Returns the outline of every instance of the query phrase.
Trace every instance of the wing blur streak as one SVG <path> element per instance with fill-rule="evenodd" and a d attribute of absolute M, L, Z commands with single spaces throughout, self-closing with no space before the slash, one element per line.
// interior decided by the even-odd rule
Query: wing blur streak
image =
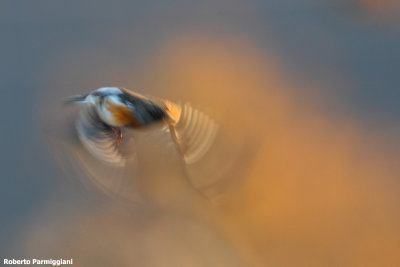
<path fill-rule="evenodd" d="M 150 99 L 165 112 L 164 123 L 154 124 L 127 132 L 120 146 L 117 146 L 118 136 L 113 128 L 102 121 L 97 112 L 96 106 L 90 103 L 81 106 L 80 112 L 75 122 L 77 133 L 83 147 L 92 157 L 88 157 L 78 152 L 73 156 L 82 166 L 86 174 L 94 183 L 107 192 L 118 194 L 125 183 L 129 184 L 133 181 L 132 176 L 124 175 L 119 172 L 128 168 L 137 171 L 137 159 L 145 165 L 148 159 L 152 166 L 159 155 L 161 161 L 169 162 L 169 158 L 174 158 L 173 154 L 181 158 L 185 174 L 191 185 L 209 198 L 214 198 L 222 192 L 226 187 L 224 182 L 232 163 L 236 161 L 236 150 L 220 158 L 224 151 L 231 146 L 229 142 L 219 135 L 218 124 L 206 114 L 200 111 L 189 104 L 176 104 L 166 100 L 156 99 Z M 136 157 L 136 149 L 141 150 L 140 157 Z M 133 141 L 134 134 L 135 144 L 131 147 L 129 140 Z M 115 177 L 116 172 L 122 177 Z M 143 149 L 149 150 L 143 154 Z M 172 159 L 171 164 L 176 164 Z M 110 172 L 106 171 L 110 166 Z M 214 186 L 219 188 L 213 190 Z"/>
<path fill-rule="evenodd" d="M 76 121 L 76 127 L 78 134 L 78 136 L 84 147 L 96 158 L 112 166 L 119 166 L 121 167 L 125 165 L 126 160 L 116 146 L 118 136 L 113 131 L 111 127 L 101 121 L 97 114 L 94 105 L 88 104 L 81 109 L 78 119 Z"/>
<path fill-rule="evenodd" d="M 214 141 L 218 128 L 217 124 L 205 114 L 199 111 L 188 104 L 184 104 L 180 109 L 179 119 L 177 121 L 174 125 L 170 127 L 171 134 L 174 141 L 177 145 L 180 152 L 186 164 L 193 164 L 199 160 L 207 153 Z"/>

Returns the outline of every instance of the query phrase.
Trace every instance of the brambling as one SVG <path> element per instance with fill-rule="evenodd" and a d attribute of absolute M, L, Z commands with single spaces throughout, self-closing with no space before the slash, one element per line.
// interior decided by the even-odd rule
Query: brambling
<path fill-rule="evenodd" d="M 76 129 L 80 140 L 83 145 L 93 156 L 102 161 L 109 164 L 119 166 L 124 166 L 126 158 L 120 153 L 119 147 L 123 138 L 122 129 L 126 128 L 155 130 L 157 128 L 147 127 L 157 123 L 163 123 L 170 133 L 172 140 L 175 144 L 178 151 L 187 164 L 191 164 L 197 161 L 204 156 L 211 146 L 215 138 L 217 130 L 217 124 L 205 114 L 193 108 L 187 104 L 182 106 L 166 100 L 147 97 L 123 88 L 115 87 L 103 87 L 97 89 L 86 95 L 76 95 L 69 98 L 66 102 L 79 104 L 82 106 L 79 117 L 76 121 Z"/>

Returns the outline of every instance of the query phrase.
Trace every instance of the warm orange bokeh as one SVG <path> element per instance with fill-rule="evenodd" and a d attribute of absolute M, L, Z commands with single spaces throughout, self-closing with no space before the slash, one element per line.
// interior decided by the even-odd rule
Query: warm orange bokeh
<path fill-rule="evenodd" d="M 329 113 L 321 108 L 316 108 L 307 97 L 307 89 L 301 89 L 301 82 L 295 83 L 288 72 L 279 67 L 278 61 L 244 38 L 213 39 L 194 35 L 189 35 L 166 42 L 154 57 L 131 84 L 132 88 L 160 88 L 157 93 L 172 100 L 186 100 L 209 107 L 216 119 L 223 122 L 222 130 L 227 139 L 257 146 L 249 157 L 250 161 L 242 171 L 241 181 L 217 207 L 198 198 L 179 193 L 185 187 L 177 187 L 168 179 L 180 175 L 174 170 L 165 172 L 162 178 L 154 181 L 147 189 L 153 191 L 154 203 L 168 218 L 176 216 L 176 210 L 189 212 L 201 221 L 211 224 L 221 236 L 225 236 L 227 243 L 211 238 L 199 237 L 198 233 L 203 231 L 197 224 L 180 226 L 186 220 L 170 221 L 152 209 L 157 215 L 153 219 L 145 217 L 142 224 L 128 215 L 119 217 L 119 212 L 112 221 L 108 212 L 93 212 L 83 216 L 87 230 L 87 239 L 63 237 L 73 253 L 79 256 L 84 246 L 97 247 L 96 237 L 106 229 L 113 229 L 112 242 L 121 242 L 121 248 L 107 247 L 110 254 L 114 248 L 122 264 L 140 258 L 137 253 L 156 255 L 162 259 L 165 247 L 176 253 L 177 261 L 196 266 L 201 264 L 201 258 L 188 257 L 186 243 L 193 239 L 195 249 L 204 251 L 204 257 L 216 257 L 221 266 L 228 265 L 238 257 L 254 264 L 277 266 L 393 266 L 400 261 L 398 250 L 400 245 L 399 186 L 397 179 L 400 175 L 397 144 L 388 137 L 383 141 L 378 131 L 358 124 L 353 118 Z M 131 245 L 138 240 L 145 244 L 151 243 L 154 249 Z M 71 224 L 70 228 L 79 227 L 79 219 L 71 219 Z M 184 231 L 187 241 L 173 232 Z M 153 170 L 147 174 L 149 179 L 158 170 Z M 203 240 L 205 244 L 197 245 L 198 240 Z M 129 253 L 120 250 L 129 247 Z M 235 249 L 232 255 L 231 244 Z M 208 229 L 203 235 L 210 234 Z"/>
<path fill-rule="evenodd" d="M 308 108 L 307 100 L 291 97 L 290 92 L 296 85 L 291 83 L 289 75 L 277 68 L 274 59 L 245 43 L 233 46 L 229 40 L 214 42 L 193 37 L 172 43 L 165 52 L 160 64 L 160 85 L 177 89 L 177 95 L 183 95 L 211 105 L 226 116 L 237 133 L 245 131 L 262 133 L 262 144 L 243 185 L 226 204 L 226 214 L 240 229 L 244 229 L 249 243 L 265 260 L 273 265 L 309 265 L 319 266 L 336 265 L 361 266 L 390 263 L 400 260 L 400 256 L 395 252 L 400 240 L 398 204 L 398 184 L 396 180 L 400 173 L 396 158 L 385 150 L 384 144 L 374 130 L 359 126 L 350 118 Z"/>

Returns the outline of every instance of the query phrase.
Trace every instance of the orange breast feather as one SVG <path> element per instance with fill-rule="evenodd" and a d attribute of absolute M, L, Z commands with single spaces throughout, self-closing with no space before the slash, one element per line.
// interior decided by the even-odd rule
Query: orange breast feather
<path fill-rule="evenodd" d="M 114 125 L 127 126 L 137 127 L 140 126 L 140 125 L 136 118 L 130 109 L 125 106 L 113 103 L 114 102 L 109 101 L 107 104 L 107 108 L 113 116 L 114 124 Z"/>

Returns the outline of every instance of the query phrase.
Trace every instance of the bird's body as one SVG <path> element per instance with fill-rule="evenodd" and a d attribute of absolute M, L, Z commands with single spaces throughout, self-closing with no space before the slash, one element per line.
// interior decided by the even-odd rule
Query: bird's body
<path fill-rule="evenodd" d="M 97 113 L 102 120 L 110 126 L 119 127 L 126 127 L 139 128 L 154 123 L 158 122 L 166 117 L 167 114 L 165 108 L 155 103 L 146 97 L 122 88 L 112 87 L 104 87 L 98 89 L 87 95 L 87 101 L 95 106 Z"/>
<path fill-rule="evenodd" d="M 76 123 L 77 132 L 82 143 L 90 153 L 104 162 L 115 165 L 124 165 L 124 160 L 118 150 L 122 137 L 122 133 L 121 129 L 125 128 L 142 129 L 153 124 L 160 123 L 164 123 L 171 134 L 172 139 L 186 162 L 191 163 L 196 161 L 207 152 L 213 140 L 216 133 L 217 126 L 210 118 L 187 105 L 181 106 L 165 100 L 149 98 L 123 88 L 113 87 L 103 87 L 93 91 L 86 95 L 72 96 L 69 102 L 79 103 L 83 105 L 80 115 Z"/>

